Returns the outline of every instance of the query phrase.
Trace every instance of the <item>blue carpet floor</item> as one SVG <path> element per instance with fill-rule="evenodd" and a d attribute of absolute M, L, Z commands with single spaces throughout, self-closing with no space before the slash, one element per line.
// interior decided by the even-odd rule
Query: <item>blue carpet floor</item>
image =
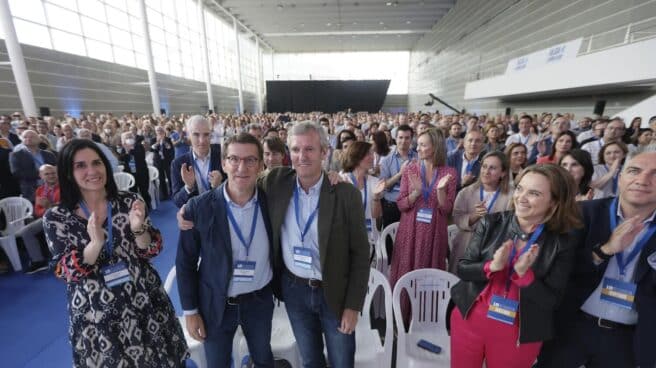
<path fill-rule="evenodd" d="M 31 276 L 16 272 L 0 276 L 0 356 L 2 360 L 0 367 L 7 368 L 60 368 L 72 366 L 72 356 L 67 334 L 68 326 L 65 283 L 53 276 L 52 272 L 43 272 Z M 152 261 L 164 282 L 168 272 L 174 264 L 178 234 L 175 213 L 177 209 L 171 201 L 161 202 L 159 208 L 150 214 L 153 223 L 161 230 L 164 240 L 164 250 Z M 178 315 L 182 314 L 176 288 L 174 286 L 171 297 Z"/>

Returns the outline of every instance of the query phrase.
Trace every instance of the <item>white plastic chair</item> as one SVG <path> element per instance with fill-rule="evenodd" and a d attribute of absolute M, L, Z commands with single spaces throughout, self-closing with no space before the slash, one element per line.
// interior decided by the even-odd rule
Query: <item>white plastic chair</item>
<path fill-rule="evenodd" d="M 389 236 L 395 244 L 396 234 L 399 226 L 399 222 L 395 222 L 385 227 L 381 233 L 377 241 L 376 246 L 376 269 L 382 273 L 386 278 L 389 278 L 390 270 L 389 260 L 389 256 L 387 252 L 386 244 L 386 240 Z"/>
<path fill-rule="evenodd" d="M 279 301 L 275 301 L 275 305 L 273 313 L 271 337 L 271 347 L 273 354 L 275 360 L 284 359 L 294 368 L 301 368 L 301 358 L 286 310 L 283 302 Z M 245 337 L 242 337 L 237 348 L 233 348 L 233 353 L 236 362 L 243 362 L 245 357 L 249 355 L 248 347 Z"/>
<path fill-rule="evenodd" d="M 122 172 L 124 171 L 124 165 L 118 165 L 115 171 L 115 173 Z"/>
<path fill-rule="evenodd" d="M 25 220 L 31 218 L 33 213 L 33 204 L 28 200 L 21 197 L 10 197 L 0 200 L 0 211 L 4 213 L 6 222 L 5 228 L 1 231 L 0 244 L 10 261 L 14 271 L 22 271 L 22 266 L 17 246 L 15 234 L 25 226 Z"/>
<path fill-rule="evenodd" d="M 206 359 L 204 348 L 202 343 L 196 340 L 189 335 L 186 326 L 186 321 L 184 316 L 179 316 L 178 319 L 184 333 L 184 336 L 187 343 L 190 355 L 190 359 L 195 363 L 198 368 L 207 368 L 208 366 Z M 165 292 L 170 295 L 176 276 L 176 268 L 174 265 L 167 275 L 164 285 Z"/>
<path fill-rule="evenodd" d="M 370 273 L 367 293 L 365 297 L 363 308 L 355 330 L 356 342 L 355 367 L 387 368 L 391 367 L 393 344 L 394 343 L 393 334 L 392 292 L 387 278 L 380 272 L 374 269 L 370 269 Z M 371 328 L 370 312 L 372 303 L 374 302 L 377 291 L 382 289 L 384 299 L 384 315 L 386 322 L 385 334 L 383 343 L 377 330 Z"/>
<path fill-rule="evenodd" d="M 406 274 L 399 279 L 393 291 L 393 309 L 398 332 L 397 347 L 397 367 L 450 367 L 450 338 L 447 333 L 446 326 L 446 311 L 450 297 L 450 290 L 459 280 L 455 275 L 438 269 L 419 269 Z M 412 313 L 409 330 L 405 332 L 400 300 L 404 288 L 409 296 Z M 439 346 L 442 350 L 440 354 L 433 353 L 418 347 L 417 342 L 422 339 Z"/>
<path fill-rule="evenodd" d="M 156 209 L 160 201 L 160 196 L 159 198 L 160 189 L 159 172 L 157 168 L 153 166 L 148 166 L 149 176 L 149 192 L 151 199 L 151 208 Z"/>
<path fill-rule="evenodd" d="M 132 186 L 134 186 L 135 182 L 135 178 L 129 173 L 123 172 L 119 172 L 114 174 L 114 179 L 118 188 L 118 190 L 123 191 L 129 191 Z"/>

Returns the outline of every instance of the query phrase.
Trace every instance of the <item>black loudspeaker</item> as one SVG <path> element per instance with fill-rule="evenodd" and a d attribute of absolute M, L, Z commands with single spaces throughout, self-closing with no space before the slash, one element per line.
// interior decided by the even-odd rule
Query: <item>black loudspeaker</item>
<path fill-rule="evenodd" d="M 604 111 L 606 103 L 606 101 L 604 100 L 599 100 L 595 102 L 595 104 L 593 112 L 594 115 L 603 116 Z"/>
<path fill-rule="evenodd" d="M 40 107 L 40 116 L 43 117 L 47 116 L 51 116 L 50 113 L 50 108 L 48 107 Z"/>
<path fill-rule="evenodd" d="M 166 114 L 166 109 L 162 108 L 160 108 L 160 114 L 165 116 Z"/>
<path fill-rule="evenodd" d="M 506 107 L 505 110 L 505 116 L 510 116 L 511 114 L 511 107 Z"/>

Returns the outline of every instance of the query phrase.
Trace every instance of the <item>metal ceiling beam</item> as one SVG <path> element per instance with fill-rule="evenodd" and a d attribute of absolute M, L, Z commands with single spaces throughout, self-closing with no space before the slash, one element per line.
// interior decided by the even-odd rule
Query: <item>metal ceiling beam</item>
<path fill-rule="evenodd" d="M 335 31 L 313 32 L 298 32 L 276 33 L 265 33 L 264 36 L 269 37 L 288 37 L 311 36 L 339 36 L 362 35 L 385 35 L 408 34 L 423 34 L 431 32 L 429 28 L 428 30 L 387 30 L 365 31 Z"/>
<path fill-rule="evenodd" d="M 275 49 L 267 42 L 257 35 L 257 33 L 245 25 L 234 15 L 220 4 L 217 0 L 210 0 L 213 6 L 214 6 L 223 12 L 236 22 L 239 26 L 243 28 L 246 32 L 254 37 L 259 39 L 260 43 L 266 46 L 272 51 L 275 52 Z M 205 1 L 203 0 L 197 0 L 200 1 Z"/>

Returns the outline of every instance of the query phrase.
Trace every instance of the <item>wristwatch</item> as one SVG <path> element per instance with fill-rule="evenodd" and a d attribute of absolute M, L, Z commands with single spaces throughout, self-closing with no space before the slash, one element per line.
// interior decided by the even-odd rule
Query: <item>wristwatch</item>
<path fill-rule="evenodd" d="M 604 261 L 608 261 L 609 259 L 613 257 L 613 255 L 610 255 L 603 252 L 601 248 L 603 245 L 604 244 L 599 244 L 592 248 L 593 253 L 598 256 L 598 257 Z"/>

